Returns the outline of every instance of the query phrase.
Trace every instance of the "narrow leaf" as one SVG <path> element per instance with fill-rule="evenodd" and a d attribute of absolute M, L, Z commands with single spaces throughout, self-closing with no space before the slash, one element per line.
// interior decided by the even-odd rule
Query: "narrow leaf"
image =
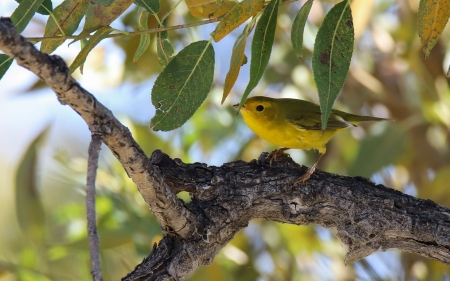
<path fill-rule="evenodd" d="M 4 54 L 0 54 L 0 79 L 2 78 L 11 65 L 13 61 L 13 59 L 7 55 Z"/>
<path fill-rule="evenodd" d="M 189 119 L 203 102 L 209 93 L 213 81 L 214 73 L 214 50 L 209 41 L 199 41 L 191 44 L 177 54 L 158 77 L 155 82 L 152 91 L 152 103 L 156 109 L 156 114 L 152 119 L 150 125 L 155 131 L 161 130 L 166 131 L 172 130 L 181 126 Z"/>
<path fill-rule="evenodd" d="M 254 89 L 260 80 L 268 64 L 274 40 L 277 18 L 278 9 L 280 0 L 272 0 L 265 8 L 262 15 L 257 24 L 252 42 L 250 70 L 250 80 L 242 97 L 239 107 L 240 109 L 251 91 Z"/>
<path fill-rule="evenodd" d="M 158 13 L 160 9 L 160 4 L 159 0 L 136 0 L 135 3 L 138 6 L 145 9 L 148 13 L 152 15 Z"/>
<path fill-rule="evenodd" d="M 450 17 L 450 0 L 421 0 L 419 5 L 418 16 L 418 26 L 419 34 L 421 41 L 425 46 L 423 50 L 425 54 L 425 58 L 429 56 L 431 50 L 437 42 L 448 21 Z"/>
<path fill-rule="evenodd" d="M 89 4 L 88 0 L 66 0 L 54 9 L 53 14 L 53 18 L 51 15 L 48 19 L 45 29 L 44 37 L 55 37 L 61 34 L 60 26 L 65 35 L 72 35 L 77 29 L 82 19 L 86 13 Z M 47 53 L 51 53 L 59 46 L 64 43 L 64 40 L 51 40 L 49 41 L 43 41 L 40 48 L 41 51 Z M 54 19 L 58 20 L 58 25 L 56 24 Z"/>
<path fill-rule="evenodd" d="M 69 68 L 70 73 L 71 73 L 77 69 L 78 67 L 84 63 L 90 51 L 103 39 L 113 30 L 112 28 L 108 26 L 109 27 L 102 27 L 98 29 L 88 41 L 84 48 L 82 49 L 73 62 Z"/>
<path fill-rule="evenodd" d="M 172 58 L 174 53 L 174 49 L 172 44 L 171 43 L 168 39 L 168 31 L 165 31 L 157 33 L 157 53 L 160 65 L 161 65 L 163 69 L 165 68 Z M 165 26 L 165 22 L 162 22 L 163 26 Z"/>
<path fill-rule="evenodd" d="M 11 20 L 14 24 L 16 27 L 18 33 L 21 33 L 25 28 L 31 20 L 32 18 L 43 2 L 45 0 L 22 0 L 19 5 L 16 9 L 11 16 Z"/>
<path fill-rule="evenodd" d="M 140 36 L 140 40 L 138 48 L 134 56 L 133 62 L 136 63 L 137 61 L 148 48 L 148 47 L 150 43 L 150 34 L 143 34 Z M 144 30 L 148 29 L 148 18 L 149 14 L 145 9 L 141 9 L 141 11 L 139 19 L 139 26 L 140 30 Z"/>
<path fill-rule="evenodd" d="M 245 0 L 235 5 L 221 20 L 217 26 L 214 32 L 211 33 L 211 35 L 216 42 L 220 41 L 224 37 L 243 23 L 252 16 L 258 13 L 262 8 L 264 4 L 264 0 Z M 276 1 L 276 0 L 269 2 L 268 6 L 272 4 L 269 3 Z"/>
<path fill-rule="evenodd" d="M 242 34 L 238 37 L 233 47 L 231 60 L 230 63 L 230 68 L 226 76 L 223 95 L 221 103 L 223 104 L 224 100 L 226 99 L 235 83 L 240 71 L 241 66 L 246 62 L 246 57 L 244 52 L 248 36 L 250 32 L 250 28 L 247 26 L 244 30 Z"/>
<path fill-rule="evenodd" d="M 294 51 L 299 59 L 302 59 L 303 55 L 303 35 L 306 22 L 313 3 L 313 0 L 308 0 L 301 8 L 298 13 L 294 20 L 292 27 L 291 34 L 291 39 Z"/>
<path fill-rule="evenodd" d="M 318 31 L 314 47 L 312 65 L 314 76 L 318 90 L 320 99 L 322 130 L 325 130 L 327 123 L 333 104 L 343 85 L 347 76 L 353 50 L 354 42 L 354 32 L 352 16 L 350 6 L 348 1 L 343 1 L 333 7 L 326 16 L 321 26 Z"/>
<path fill-rule="evenodd" d="M 194 17 L 203 18 L 214 18 L 219 17 L 230 11 L 231 8 L 236 5 L 236 1 L 224 0 L 186 0 L 185 2 L 190 12 Z"/>
<path fill-rule="evenodd" d="M 108 26 L 128 8 L 135 0 L 117 0 L 110 5 L 106 7 L 90 4 L 87 11 L 86 20 L 83 31 L 86 32 L 92 32 L 100 28 L 100 27 L 104 27 Z"/>
<path fill-rule="evenodd" d="M 45 213 L 41 202 L 38 189 L 36 185 L 37 179 L 37 162 L 38 144 L 48 130 L 44 130 L 29 146 L 21 160 L 15 176 L 16 206 L 16 212 L 19 225 L 24 234 L 25 234 L 35 242 L 42 242 L 43 237 Z"/>
<path fill-rule="evenodd" d="M 50 0 L 44 0 L 39 7 L 37 11 L 39 13 L 43 15 L 49 15 L 52 10 L 53 10 L 52 1 Z M 20 3 L 24 0 L 15 0 L 16 2 Z"/>

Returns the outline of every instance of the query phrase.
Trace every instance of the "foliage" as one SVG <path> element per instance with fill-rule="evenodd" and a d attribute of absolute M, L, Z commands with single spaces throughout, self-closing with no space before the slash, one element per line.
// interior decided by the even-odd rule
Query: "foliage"
<path fill-rule="evenodd" d="M 212 1 L 204 0 L 168 1 L 61 1 L 37 1 L 21 0 L 11 17 L 21 30 L 40 21 L 46 22 L 40 49 L 50 54 L 72 39 L 86 41 L 70 68 L 74 70 L 85 63 L 85 76 L 106 72 L 105 67 L 86 73 L 89 60 L 96 60 L 104 42 L 117 47 L 124 53 L 123 65 L 114 66 L 123 70 L 122 82 L 141 85 L 142 81 L 156 79 L 151 96 L 155 109 L 147 109 L 156 115 L 151 122 L 155 130 L 176 130 L 164 133 L 150 131 L 147 126 L 133 119 L 128 121 L 133 134 L 148 154 L 157 148 L 186 161 L 204 161 L 216 164 L 237 159 L 251 160 L 263 150 L 274 148 L 249 133 L 227 105 L 238 101 L 235 92 L 255 93 L 308 99 L 328 103 L 324 110 L 329 110 L 333 105 L 350 112 L 385 117 L 389 115 L 395 122 L 353 129 L 336 136 L 330 144 L 322 168 L 337 173 L 365 176 L 410 193 L 448 205 L 448 172 L 450 168 L 450 94 L 448 81 L 443 74 L 443 61 L 448 64 L 450 35 L 445 26 L 450 15 L 448 1 L 421 0 L 416 7 L 410 1 L 394 1 L 355 0 L 351 3 L 332 1 L 302 1 L 301 5 L 287 1 Z M 22 149 L 23 158 L 11 173 L 21 179 L 24 172 L 30 175 L 28 189 L 19 180 L 14 189 L 19 195 L 28 190 L 28 195 L 14 201 L 17 218 L 9 218 L 10 225 L 18 225 L 20 235 L 2 234 L 1 248 L 6 250 L 0 258 L 0 275 L 12 272 L 20 280 L 88 280 L 87 249 L 82 202 L 84 177 L 83 154 L 57 154 L 58 169 L 41 172 L 39 147 L 50 140 L 41 139 Z M 316 227 L 294 227 L 256 220 L 222 251 L 211 266 L 200 269 L 191 280 L 299 280 L 316 278 L 321 280 L 376 279 L 401 279 L 396 272 L 402 272 L 403 279 L 441 279 L 449 271 L 445 266 L 404 253 L 385 254 L 348 267 L 342 265 L 344 251 L 329 231 Z M 111 156 L 105 156 L 99 175 L 99 223 L 103 265 L 110 275 L 105 278 L 114 280 L 126 273 L 146 256 L 160 236 L 159 226 L 118 164 Z M 214 30 L 177 28 L 162 29 L 183 23 L 189 26 L 197 21 L 194 17 L 221 20 Z M 0 54 L 0 77 L 7 76 L 12 59 Z M 293 151 L 291 156 L 307 164 L 315 157 L 314 153 Z M 323 50 L 338 50 L 336 58 L 324 59 Z M 322 270 L 329 263 L 334 265 L 335 271 Z M 206 44 L 210 32 L 216 43 Z M 0 157 L 4 167 L 15 166 Z M 393 263 L 391 268 L 384 266 L 385 259 Z M 146 83 L 139 91 L 150 92 Z M 50 178 L 45 185 L 40 176 Z M 31 215 L 44 213 L 38 220 Z M 421 48 L 428 59 L 421 59 Z M 39 228 L 36 235 L 28 229 Z M 33 90 L 42 86 L 36 81 Z M 345 93 L 334 102 L 341 90 Z M 249 10 L 244 11 L 244 6 L 252 4 Z M 342 36 L 334 37 L 344 28 Z M 230 62 L 229 70 L 222 65 Z M 182 194 L 186 201 L 190 195 Z"/>

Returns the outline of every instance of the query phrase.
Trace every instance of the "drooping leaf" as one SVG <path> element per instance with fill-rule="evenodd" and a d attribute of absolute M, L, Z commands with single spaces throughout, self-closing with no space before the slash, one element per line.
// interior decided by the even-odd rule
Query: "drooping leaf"
<path fill-rule="evenodd" d="M 226 99 L 235 83 L 240 71 L 241 66 L 246 63 L 246 57 L 244 53 L 248 35 L 249 35 L 251 29 L 247 26 L 244 30 L 242 34 L 239 36 L 234 44 L 230 64 L 230 68 L 226 76 L 224 87 L 223 95 L 221 103 L 223 104 L 224 100 Z"/>
<path fill-rule="evenodd" d="M 158 13 L 160 9 L 160 4 L 159 0 L 136 0 L 135 3 L 138 6 L 145 9 L 148 13 L 152 15 Z"/>
<path fill-rule="evenodd" d="M 185 123 L 194 113 L 203 102 L 207 96 L 212 85 L 214 73 L 214 49 L 208 41 L 199 41 L 191 44 L 178 53 L 169 63 L 155 81 L 152 91 L 152 103 L 156 109 L 156 114 L 152 119 L 150 125 L 155 131 L 159 130 L 168 131 L 179 127 Z"/>
<path fill-rule="evenodd" d="M 138 48 L 134 56 L 133 61 L 135 64 L 137 61 L 148 48 L 148 47 L 150 43 L 150 34 L 141 34 L 140 36 L 140 40 Z M 139 20 L 139 26 L 140 30 L 144 30 L 148 29 L 148 18 L 149 14 L 145 9 L 141 9 Z"/>
<path fill-rule="evenodd" d="M 267 66 L 271 54 L 272 46 L 274 41 L 278 9 L 280 0 L 272 0 L 265 8 L 256 26 L 252 43 L 250 69 L 250 80 L 244 92 L 239 107 L 239 111 L 249 94 L 256 86 L 260 80 Z"/>
<path fill-rule="evenodd" d="M 53 17 L 51 16 L 48 18 L 47 23 L 45 30 L 44 37 L 54 37 L 61 34 L 60 29 L 61 28 L 65 35 L 71 35 L 75 32 L 79 25 L 87 10 L 89 4 L 88 0 L 66 0 L 54 9 L 53 13 Z M 41 51 L 49 54 L 55 50 L 59 46 L 63 44 L 64 40 L 50 40 L 48 41 L 43 41 L 40 48 Z M 59 26 L 56 24 L 54 18 L 56 18 L 58 22 Z"/>
<path fill-rule="evenodd" d="M 117 0 L 90 0 L 91 3 L 96 5 L 106 7 L 110 5 L 115 1 Z"/>
<path fill-rule="evenodd" d="M 26 151 L 20 162 L 15 176 L 16 206 L 16 211 L 17 217 L 20 227 L 24 234 L 25 234 L 35 242 L 41 242 L 43 237 L 45 213 L 41 202 L 38 189 L 36 185 L 37 179 L 37 161 L 38 145 L 40 141 L 44 136 L 48 130 L 44 130 L 30 145 Z"/>
<path fill-rule="evenodd" d="M 431 50 L 437 42 L 448 21 L 450 17 L 450 0 L 421 0 L 419 5 L 418 16 L 418 28 L 419 34 L 421 41 L 425 46 L 423 50 L 425 54 L 425 58 L 429 56 Z"/>
<path fill-rule="evenodd" d="M 194 17 L 203 18 L 214 18 L 219 17 L 230 11 L 231 8 L 236 5 L 236 1 L 224 0 L 186 0 L 185 2 L 190 12 Z"/>
<path fill-rule="evenodd" d="M 69 68 L 70 73 L 71 73 L 84 63 L 90 51 L 103 39 L 110 33 L 114 30 L 112 28 L 108 26 L 106 27 L 102 27 L 98 29 L 88 41 L 87 43 L 77 56 Z"/>
<path fill-rule="evenodd" d="M 110 5 L 106 7 L 90 4 L 87 11 L 86 20 L 84 27 L 83 32 L 87 32 L 89 33 L 94 31 L 102 27 L 106 27 L 111 23 L 125 11 L 135 0 L 116 0 Z"/>
<path fill-rule="evenodd" d="M 211 33 L 211 35 L 216 42 L 220 41 L 224 37 L 251 17 L 258 13 L 262 8 L 264 4 L 264 0 L 245 0 L 235 5 L 221 20 L 217 26 L 214 32 Z"/>
<path fill-rule="evenodd" d="M 346 0 L 335 5 L 326 16 L 317 34 L 313 54 L 312 65 L 314 77 L 318 90 L 320 99 L 322 130 L 325 130 L 327 123 L 333 104 L 343 85 L 347 76 L 353 50 L 354 42 L 354 31 L 351 11 L 349 2 Z"/>
<path fill-rule="evenodd" d="M 301 8 L 296 16 L 292 25 L 291 36 L 292 45 L 297 57 L 301 59 L 303 55 L 303 38 L 304 28 L 310 11 L 313 3 L 313 0 L 308 0 Z"/>
<path fill-rule="evenodd" d="M 5 54 L 0 54 L 0 79 L 2 78 L 11 65 L 12 64 L 13 60 L 12 58 Z"/>
<path fill-rule="evenodd" d="M 16 27 L 18 33 L 21 33 L 25 28 L 31 20 L 32 18 L 43 2 L 45 0 L 22 0 L 19 4 L 19 5 L 16 9 L 11 16 L 11 20 Z"/>
<path fill-rule="evenodd" d="M 174 49 L 172 44 L 171 43 L 168 38 L 168 31 L 165 31 L 157 33 L 157 53 L 160 65 L 161 65 L 163 69 L 165 68 L 172 58 L 174 53 Z M 162 22 L 163 26 L 165 26 L 165 22 Z"/>
<path fill-rule="evenodd" d="M 53 9 L 52 1 L 50 0 L 44 0 L 39 7 L 37 11 L 39 13 L 43 15 L 49 15 L 50 13 Z M 14 0 L 20 4 L 23 0 Z"/>

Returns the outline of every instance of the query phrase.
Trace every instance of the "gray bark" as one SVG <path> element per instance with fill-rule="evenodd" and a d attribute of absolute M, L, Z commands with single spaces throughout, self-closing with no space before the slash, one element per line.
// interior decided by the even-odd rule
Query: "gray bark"
<path fill-rule="evenodd" d="M 396 248 L 434 259 L 450 265 L 450 210 L 431 201 L 418 199 L 359 177 L 346 177 L 318 171 L 304 184 L 292 185 L 305 172 L 307 167 L 300 167 L 289 158 L 281 157 L 271 168 L 264 153 L 256 160 L 249 162 L 238 161 L 215 167 L 200 163 L 185 164 L 158 151 L 154 152 L 151 159 L 147 158 L 128 130 L 91 94 L 82 88 L 71 76 L 61 58 L 41 53 L 17 33 L 9 19 L 1 18 L 0 23 L 0 49 L 13 58 L 22 66 L 33 72 L 45 81 L 55 92 L 59 101 L 63 104 L 71 106 L 84 119 L 92 133 L 101 135 L 103 141 L 123 165 L 129 177 L 133 180 L 148 206 L 158 219 L 165 234 L 162 240 L 153 249 L 149 256 L 122 280 L 183 280 L 199 266 L 210 264 L 217 253 L 253 218 L 258 218 L 298 225 L 318 224 L 324 227 L 336 229 L 336 234 L 348 248 L 347 263 L 359 260 L 377 251 Z M 181 190 L 192 192 L 192 201 L 186 204 L 175 196 Z"/>

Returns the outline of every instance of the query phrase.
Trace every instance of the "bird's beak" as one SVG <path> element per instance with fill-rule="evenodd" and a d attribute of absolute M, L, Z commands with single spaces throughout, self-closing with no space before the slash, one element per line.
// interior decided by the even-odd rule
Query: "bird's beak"
<path fill-rule="evenodd" d="M 234 104 L 233 106 L 234 108 L 238 108 L 239 106 L 239 102 L 238 104 Z"/>

